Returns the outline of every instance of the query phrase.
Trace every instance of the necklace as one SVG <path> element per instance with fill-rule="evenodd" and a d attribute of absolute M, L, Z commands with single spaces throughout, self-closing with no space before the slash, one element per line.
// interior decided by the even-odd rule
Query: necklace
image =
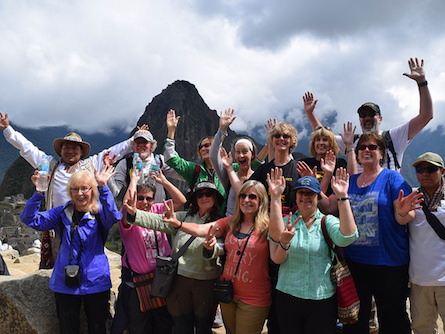
<path fill-rule="evenodd" d="M 307 223 L 303 218 L 303 222 L 305 223 L 307 229 L 309 230 L 309 229 L 312 225 L 315 220 L 315 214 L 310 217 L 309 218 L 307 221 Z"/>
<path fill-rule="evenodd" d="M 239 256 L 241 253 L 241 247 L 243 243 L 243 240 L 253 232 L 254 228 L 254 226 L 253 225 L 248 233 L 249 234 L 245 234 L 241 232 L 237 232 L 238 236 L 241 236 L 241 234 L 244 234 L 244 237 L 242 238 L 237 238 L 237 239 L 238 251 L 237 249 L 236 254 Z"/>
<path fill-rule="evenodd" d="M 364 175 L 364 173 L 360 174 L 362 175 L 363 182 L 360 186 L 360 188 L 366 187 L 368 182 L 370 182 L 375 179 L 375 176 L 373 175 L 372 174 L 368 180 L 367 181 Z M 380 173 L 380 171 L 377 172 Z"/>

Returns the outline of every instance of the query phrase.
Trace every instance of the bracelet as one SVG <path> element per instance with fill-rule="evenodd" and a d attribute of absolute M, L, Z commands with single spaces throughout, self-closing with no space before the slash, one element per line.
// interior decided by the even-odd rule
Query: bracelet
<path fill-rule="evenodd" d="M 283 246 L 283 243 L 282 245 L 281 240 L 279 243 L 282 249 L 286 251 L 290 248 L 290 243 L 286 244 Z M 285 247 L 286 246 L 288 247 Z"/>
<path fill-rule="evenodd" d="M 173 227 L 177 230 L 178 230 L 182 227 L 183 223 L 181 220 L 179 227 L 178 225 L 178 227 Z"/>
<path fill-rule="evenodd" d="M 404 215 L 400 214 L 401 213 L 397 210 L 399 209 L 396 209 L 397 214 L 401 217 L 406 217 L 407 216 L 409 212 Z"/>
<path fill-rule="evenodd" d="M 346 150 L 346 154 L 350 152 L 354 152 L 354 148 L 351 148 Z"/>
<path fill-rule="evenodd" d="M 425 82 L 418 83 L 418 87 L 423 87 L 428 85 L 428 81 L 423 81 Z"/>
<path fill-rule="evenodd" d="M 342 198 L 337 198 L 337 201 L 345 201 L 349 200 L 349 197 L 340 197 Z"/>

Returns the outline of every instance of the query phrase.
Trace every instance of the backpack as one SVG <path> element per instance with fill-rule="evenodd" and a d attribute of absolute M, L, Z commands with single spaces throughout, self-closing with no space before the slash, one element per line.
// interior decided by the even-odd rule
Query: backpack
<path fill-rule="evenodd" d="M 382 136 L 385 144 L 385 146 L 391 153 L 394 159 L 394 165 L 396 170 L 399 170 L 401 167 L 399 163 L 397 158 L 397 154 L 396 154 L 392 139 L 388 130 L 386 130 L 382 132 Z M 392 169 L 390 167 L 390 163 L 391 159 L 389 154 L 387 152 L 386 156 L 387 166 L 388 169 Z M 355 136 L 354 134 L 354 143 L 357 141 L 360 136 L 360 135 L 356 134 Z"/>

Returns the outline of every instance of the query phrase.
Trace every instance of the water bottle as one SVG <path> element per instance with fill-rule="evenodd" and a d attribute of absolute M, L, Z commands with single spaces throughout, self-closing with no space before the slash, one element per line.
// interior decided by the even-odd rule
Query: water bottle
<path fill-rule="evenodd" d="M 49 164 L 49 160 L 47 156 L 43 154 L 39 162 L 38 171 L 38 177 L 36 186 L 36 190 L 40 192 L 46 192 L 48 189 L 48 178 Z"/>
<path fill-rule="evenodd" d="M 142 161 L 138 153 L 134 153 L 133 162 L 133 168 L 132 173 L 136 173 L 133 175 L 138 176 L 141 174 L 143 167 Z"/>
<path fill-rule="evenodd" d="M 150 166 L 150 171 L 151 177 L 153 177 L 152 175 L 156 173 L 160 170 L 160 158 L 159 154 L 156 154 L 155 156 L 155 160 L 153 162 Z"/>

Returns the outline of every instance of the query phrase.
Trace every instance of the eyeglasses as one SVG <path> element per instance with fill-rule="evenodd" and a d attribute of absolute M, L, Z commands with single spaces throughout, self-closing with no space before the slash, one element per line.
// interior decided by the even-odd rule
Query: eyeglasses
<path fill-rule="evenodd" d="M 206 144 L 201 144 L 199 145 L 199 149 L 202 149 L 203 147 L 207 148 L 211 146 L 211 143 L 204 143 Z"/>
<path fill-rule="evenodd" d="M 198 192 L 196 195 L 196 196 L 198 199 L 204 197 L 208 197 L 208 198 L 213 196 L 214 195 L 210 192 L 204 191 L 200 191 L 202 192 Z"/>
<path fill-rule="evenodd" d="M 240 193 L 239 196 L 239 198 L 243 200 L 247 197 L 251 200 L 255 200 L 259 197 L 255 194 L 250 194 Z"/>
<path fill-rule="evenodd" d="M 424 167 L 420 166 L 415 168 L 417 174 L 422 174 L 426 171 L 429 174 L 431 174 L 436 172 L 441 168 L 437 166 L 430 166 Z"/>
<path fill-rule="evenodd" d="M 137 200 L 140 201 L 142 201 L 147 200 L 145 201 L 150 202 L 154 200 L 154 198 L 149 196 L 137 196 Z"/>
<path fill-rule="evenodd" d="M 83 186 L 85 187 L 70 188 L 71 193 L 72 192 L 77 193 L 79 192 L 79 189 L 82 194 L 88 193 L 87 192 L 92 189 L 91 187 L 87 187 Z"/>
<path fill-rule="evenodd" d="M 328 126 L 317 126 L 314 130 L 314 131 L 318 131 L 319 130 L 324 129 L 328 131 L 332 132 L 332 129 Z"/>
<path fill-rule="evenodd" d="M 282 137 L 284 138 L 282 139 L 286 139 L 290 138 L 290 135 L 286 134 L 283 134 L 277 133 L 272 136 L 277 139 L 278 139 Z"/>
<path fill-rule="evenodd" d="M 379 147 L 376 145 L 372 144 L 370 145 L 363 145 L 357 146 L 357 149 L 361 151 L 362 151 L 366 150 L 367 147 L 370 151 L 374 151 L 378 149 Z"/>
<path fill-rule="evenodd" d="M 360 118 L 371 117 L 375 117 L 376 113 L 372 111 L 365 111 L 363 112 L 359 112 L 359 116 Z"/>

